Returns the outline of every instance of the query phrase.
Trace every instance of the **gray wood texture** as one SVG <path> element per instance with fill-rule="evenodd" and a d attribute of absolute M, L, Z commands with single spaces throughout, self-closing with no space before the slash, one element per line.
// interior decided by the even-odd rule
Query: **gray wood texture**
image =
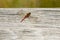
<path fill-rule="evenodd" d="M 0 11 L 0 40 L 60 40 L 60 9 L 49 9 L 45 8 L 47 9 L 35 8 L 7 8 L 9 9 L 5 8 L 1 8 Z M 26 13 L 30 12 L 31 12 L 31 14 L 29 18 L 27 18 L 22 22 L 20 22 L 22 19 L 26 14 Z"/>

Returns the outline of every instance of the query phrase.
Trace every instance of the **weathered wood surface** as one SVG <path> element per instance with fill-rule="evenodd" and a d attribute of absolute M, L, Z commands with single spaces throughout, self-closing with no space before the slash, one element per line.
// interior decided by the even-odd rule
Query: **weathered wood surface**
<path fill-rule="evenodd" d="M 0 9 L 0 40 L 60 40 L 60 10 L 53 10 L 47 9 L 49 10 L 41 9 L 26 9 L 28 8 L 24 9 L 20 8 L 22 9 Z M 22 18 L 23 18 L 26 13 L 29 13 L 27 12 L 31 12 L 31 13 L 30 17 L 26 19 L 22 22 L 20 22 Z"/>

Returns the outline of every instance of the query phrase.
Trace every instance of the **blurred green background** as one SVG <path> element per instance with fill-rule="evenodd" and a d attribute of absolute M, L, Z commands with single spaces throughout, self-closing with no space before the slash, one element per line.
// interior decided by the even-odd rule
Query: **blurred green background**
<path fill-rule="evenodd" d="M 0 0 L 0 8 L 59 8 L 60 6 L 60 0 Z"/>

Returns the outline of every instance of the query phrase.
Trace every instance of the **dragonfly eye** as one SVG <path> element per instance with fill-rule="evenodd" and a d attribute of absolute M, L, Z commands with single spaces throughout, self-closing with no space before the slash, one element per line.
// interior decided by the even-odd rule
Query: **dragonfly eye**
<path fill-rule="evenodd" d="M 28 13 L 31 14 L 31 12 Z"/>

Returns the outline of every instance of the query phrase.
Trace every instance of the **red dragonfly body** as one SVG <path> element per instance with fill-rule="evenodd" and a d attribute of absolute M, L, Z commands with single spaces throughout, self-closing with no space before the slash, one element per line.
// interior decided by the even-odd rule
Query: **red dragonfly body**
<path fill-rule="evenodd" d="M 25 21 L 23 20 L 27 18 L 31 15 L 31 13 L 27 13 L 21 21 L 21 22 Z"/>

